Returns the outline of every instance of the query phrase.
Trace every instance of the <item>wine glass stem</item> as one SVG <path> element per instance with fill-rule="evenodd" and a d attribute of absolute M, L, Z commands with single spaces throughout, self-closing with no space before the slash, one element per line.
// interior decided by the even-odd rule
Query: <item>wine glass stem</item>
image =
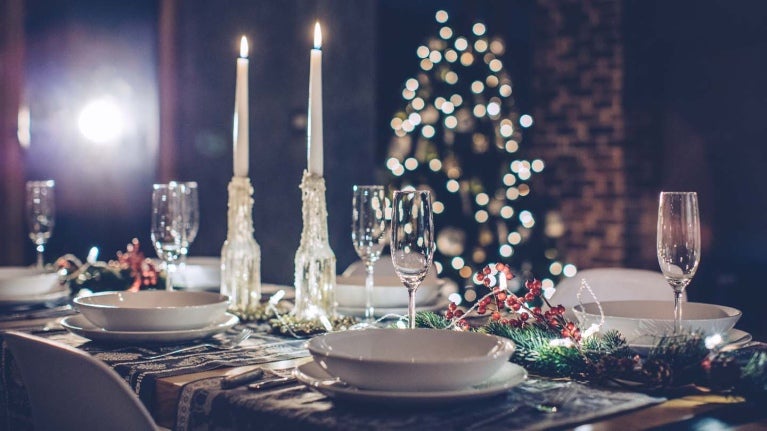
<path fill-rule="evenodd" d="M 168 261 L 167 263 L 166 261 L 166 290 L 168 291 L 172 291 L 173 289 L 173 284 L 172 277 L 173 279 L 173 274 L 175 271 L 175 264 L 172 262 Z"/>
<path fill-rule="evenodd" d="M 366 265 L 366 273 L 365 296 L 365 319 L 368 323 L 374 321 L 373 293 L 374 283 L 374 263 L 370 263 Z"/>
<path fill-rule="evenodd" d="M 408 316 L 409 328 L 413 329 L 416 327 L 415 316 L 415 296 L 416 288 L 408 288 L 409 301 L 408 304 Z"/>
<path fill-rule="evenodd" d="M 682 311 L 682 300 L 683 290 L 674 290 L 674 332 L 675 334 L 679 333 L 681 329 Z"/>
<path fill-rule="evenodd" d="M 37 253 L 36 267 L 39 269 L 43 269 L 44 267 L 44 258 L 43 254 L 44 250 L 44 246 L 43 245 L 39 245 L 36 247 Z"/>

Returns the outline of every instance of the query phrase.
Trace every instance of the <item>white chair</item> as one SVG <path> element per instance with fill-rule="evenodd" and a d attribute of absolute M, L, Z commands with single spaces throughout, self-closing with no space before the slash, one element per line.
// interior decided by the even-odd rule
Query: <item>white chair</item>
<path fill-rule="evenodd" d="M 555 292 L 549 301 L 552 305 L 562 304 L 569 310 L 578 303 L 577 294 L 581 286 L 581 281 L 585 279 L 599 302 L 625 300 L 650 300 L 673 301 L 673 290 L 660 272 L 638 269 L 616 268 L 595 268 L 579 271 L 575 276 L 563 279 L 556 287 Z M 585 288 L 580 296 L 583 303 L 591 303 L 596 301 Z"/>
<path fill-rule="evenodd" d="M 80 350 L 33 335 L 13 331 L 2 334 L 19 368 L 30 400 L 33 425 L 36 431 L 59 430 L 116 430 L 137 431 L 161 429 L 154 422 L 150 414 L 135 394 L 121 377 L 105 364 Z"/>

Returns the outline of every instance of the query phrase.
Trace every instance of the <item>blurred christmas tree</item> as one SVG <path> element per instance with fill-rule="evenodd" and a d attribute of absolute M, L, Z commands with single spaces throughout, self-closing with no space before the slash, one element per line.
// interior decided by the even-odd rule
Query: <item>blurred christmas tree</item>
<path fill-rule="evenodd" d="M 464 36 L 448 25 L 448 13 L 439 10 L 436 14 L 439 32 L 416 49 L 420 68 L 415 76 L 406 80 L 402 93 L 405 104 L 391 119 L 393 132 L 386 163 L 391 188 L 425 188 L 432 191 L 437 241 L 435 260 L 440 275 L 456 279 L 463 287 L 476 271 L 489 262 L 507 262 L 521 280 L 535 276 L 543 281 L 543 288 L 551 292 L 556 279 L 563 275 L 575 275 L 576 268 L 563 262 L 554 245 L 555 239 L 563 234 L 563 226 L 553 212 L 548 212 L 542 200 L 532 197 L 530 177 L 543 171 L 545 165 L 541 159 L 529 160 L 522 155 L 523 130 L 534 125 L 531 115 L 520 115 L 515 105 L 511 78 L 502 60 L 506 46 L 501 38 L 487 36 L 485 24 L 479 22 L 472 24 L 470 35 Z M 474 301 L 477 293 L 469 290 L 464 293 L 466 301 Z"/>

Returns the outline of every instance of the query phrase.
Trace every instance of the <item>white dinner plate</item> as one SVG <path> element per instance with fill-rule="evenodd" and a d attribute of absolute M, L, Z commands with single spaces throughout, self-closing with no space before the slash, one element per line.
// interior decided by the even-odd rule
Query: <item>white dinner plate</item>
<path fill-rule="evenodd" d="M 205 327 L 196 329 L 167 331 L 111 331 L 98 327 L 81 315 L 70 316 L 63 319 L 60 324 L 70 332 L 95 341 L 109 342 L 156 343 L 178 342 L 204 338 L 225 331 L 239 322 L 237 317 L 226 312 L 215 323 Z"/>
<path fill-rule="evenodd" d="M 437 312 L 447 310 L 449 303 L 448 297 L 442 294 L 437 297 L 433 303 L 420 305 L 416 302 L 416 311 L 428 311 Z M 387 314 L 407 315 L 408 311 L 407 306 L 402 307 L 375 307 L 374 312 L 376 317 L 380 317 Z M 365 307 L 346 307 L 339 304 L 337 307 L 337 312 L 343 315 L 360 317 L 365 315 Z"/>
<path fill-rule="evenodd" d="M 391 308 L 407 306 L 408 298 L 407 290 L 397 276 L 375 276 L 372 298 L 373 305 L 377 307 L 386 307 Z M 339 306 L 350 308 L 364 308 L 366 300 L 365 277 L 358 275 L 349 276 L 339 275 L 336 279 L 336 300 Z M 420 303 L 433 303 L 446 281 L 433 277 L 424 281 L 416 291 L 416 300 Z"/>
<path fill-rule="evenodd" d="M 732 328 L 723 339 L 723 346 L 729 348 L 742 346 L 754 339 L 750 333 L 738 329 Z M 647 355 L 654 345 L 638 344 L 629 344 L 630 348 L 641 355 Z"/>
<path fill-rule="evenodd" d="M 56 302 L 67 297 L 70 293 L 69 288 L 60 285 L 44 293 L 24 295 L 18 295 L 10 297 L 0 297 L 0 306 L 13 306 L 30 305 L 43 304 L 51 302 Z"/>
<path fill-rule="evenodd" d="M 316 362 L 312 361 L 298 367 L 294 372 L 295 377 L 301 382 L 327 396 L 338 399 L 362 402 L 379 402 L 391 404 L 432 404 L 463 401 L 485 398 L 503 393 L 523 382 L 527 377 L 527 372 L 520 366 L 509 362 L 504 364 L 494 375 L 484 382 L 473 386 L 454 390 L 442 391 L 418 392 L 384 391 L 360 389 L 346 384 L 333 377 L 324 370 Z"/>
<path fill-rule="evenodd" d="M 58 274 L 40 269 L 28 267 L 11 266 L 13 267 L 0 267 L 0 300 L 8 301 L 23 300 L 30 298 L 47 295 L 51 293 L 62 289 Z"/>

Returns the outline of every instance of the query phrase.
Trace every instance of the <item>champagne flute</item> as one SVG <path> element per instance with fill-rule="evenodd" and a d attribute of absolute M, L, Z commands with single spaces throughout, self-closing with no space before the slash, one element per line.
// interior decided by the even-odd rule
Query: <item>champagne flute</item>
<path fill-rule="evenodd" d="M 172 276 L 175 269 L 175 264 L 179 257 L 183 246 L 184 229 L 183 208 L 183 191 L 181 185 L 175 182 L 165 184 L 153 184 L 152 198 L 151 239 L 157 254 L 165 263 L 166 269 L 166 290 L 172 290 Z"/>
<path fill-rule="evenodd" d="M 44 268 L 44 260 L 43 256 L 46 243 L 51 236 L 55 222 L 54 188 L 56 183 L 52 180 L 46 180 L 44 181 L 28 181 L 26 184 L 26 208 L 30 239 L 32 240 L 36 247 L 37 256 L 36 267 L 40 269 Z"/>
<path fill-rule="evenodd" d="M 365 265 L 366 271 L 365 296 L 365 326 L 371 326 L 374 321 L 373 291 L 374 283 L 374 267 L 380 256 L 385 243 L 384 235 L 386 230 L 385 215 L 385 194 L 384 187 L 379 185 L 369 185 L 364 186 L 354 185 L 353 190 L 352 233 L 352 239 L 355 250 Z"/>
<path fill-rule="evenodd" d="M 695 274 L 699 263 L 701 246 L 699 212 L 696 192 L 661 192 L 660 196 L 657 227 L 657 254 L 661 271 L 672 288 L 674 293 L 674 332 L 678 333 L 681 327 L 682 313 L 682 307 L 681 300 L 687 286 Z"/>
<path fill-rule="evenodd" d="M 408 290 L 409 297 L 408 310 L 409 328 L 415 328 L 415 292 L 425 278 L 432 263 L 435 246 L 433 220 L 431 199 L 429 191 L 398 191 L 394 191 L 391 231 L 391 254 L 395 271 Z"/>
<path fill-rule="evenodd" d="M 196 182 L 186 182 L 180 183 L 183 199 L 183 218 L 184 234 L 182 240 L 182 246 L 180 256 L 180 261 L 182 265 L 186 262 L 189 248 L 196 237 L 199 227 L 199 209 L 198 186 Z"/>

